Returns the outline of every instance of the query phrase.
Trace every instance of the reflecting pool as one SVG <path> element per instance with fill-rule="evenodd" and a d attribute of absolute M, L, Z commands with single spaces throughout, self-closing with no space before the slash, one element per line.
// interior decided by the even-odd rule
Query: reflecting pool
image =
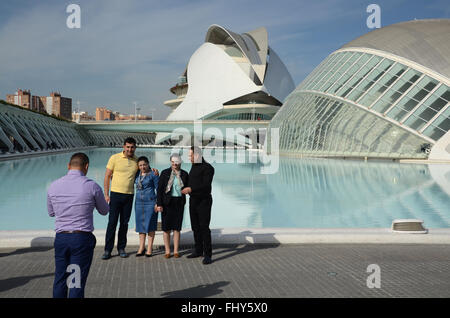
<path fill-rule="evenodd" d="M 393 219 L 415 218 L 424 220 L 425 228 L 446 228 L 450 226 L 450 165 L 399 164 L 394 162 L 337 160 L 333 159 L 302 159 L 281 157 L 277 174 L 261 174 L 261 163 L 252 163 L 252 152 L 245 152 L 246 163 L 237 160 L 233 163 L 212 163 L 215 168 L 215 175 L 213 183 L 213 204 L 211 228 L 231 227 L 236 228 L 389 228 Z M 47 215 L 46 192 L 51 182 L 65 174 L 71 154 L 58 154 L 47 156 L 0 162 L 0 230 L 45 230 L 54 228 L 54 219 Z M 98 149 L 86 151 L 90 159 L 89 177 L 97 182 L 102 188 L 106 163 L 110 155 L 122 151 L 118 149 Z M 152 167 L 162 170 L 169 167 L 170 149 L 148 149 L 138 148 L 136 154 L 148 156 Z M 95 212 L 95 229 L 106 229 L 107 218 Z M 186 203 L 183 228 L 190 228 L 188 202 Z M 182 168 L 189 172 L 191 164 L 183 162 Z M 129 227 L 134 229 L 134 209 Z M 232 157 L 237 153 L 233 150 L 227 150 Z"/>

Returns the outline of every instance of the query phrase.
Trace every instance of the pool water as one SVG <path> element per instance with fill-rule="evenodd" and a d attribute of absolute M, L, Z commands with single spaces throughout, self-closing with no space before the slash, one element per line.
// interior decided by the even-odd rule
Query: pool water
<path fill-rule="evenodd" d="M 280 157 L 278 172 L 271 174 L 261 174 L 261 164 L 250 161 L 252 154 L 248 151 L 246 163 L 212 163 L 215 168 L 213 184 L 213 202 L 211 228 L 389 228 L 393 220 L 409 218 L 422 219 L 426 228 L 446 228 L 450 226 L 450 165 L 401 164 L 395 162 L 338 160 L 334 159 L 303 159 Z M 70 153 L 0 162 L 0 230 L 48 230 L 54 228 L 54 219 L 48 216 L 46 204 L 46 191 L 52 181 L 66 174 Z M 103 188 L 103 181 L 106 164 L 110 155 L 122 150 L 104 148 L 86 151 L 90 159 L 88 177 L 94 180 Z M 170 149 L 137 148 L 136 156 L 145 155 L 149 158 L 151 166 L 161 170 L 169 167 Z M 94 223 L 96 229 L 106 229 L 108 218 L 95 212 Z M 188 201 L 185 208 L 183 228 L 190 228 Z M 189 172 L 191 164 L 183 161 L 182 168 Z M 134 228 L 134 209 L 128 227 Z M 235 150 L 227 150 L 233 158 Z"/>

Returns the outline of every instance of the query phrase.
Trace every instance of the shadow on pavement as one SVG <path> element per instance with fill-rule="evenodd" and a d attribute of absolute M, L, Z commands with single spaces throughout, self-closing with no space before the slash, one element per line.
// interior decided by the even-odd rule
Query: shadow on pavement
<path fill-rule="evenodd" d="M 230 244 L 213 244 L 213 256 L 212 258 L 213 262 L 221 261 L 227 258 L 233 257 L 238 255 L 256 250 L 266 249 L 279 247 L 282 244 L 273 242 L 277 241 L 272 237 L 269 241 L 273 243 L 258 243 L 256 244 L 252 243 Z M 253 233 L 249 231 L 245 231 L 238 234 L 240 236 L 245 236 L 246 238 L 250 238 L 255 242 L 259 242 L 263 241 L 260 238 L 264 237 L 266 240 L 269 235 L 273 235 L 272 233 L 258 234 Z M 226 234 L 220 236 L 227 241 L 226 236 L 228 235 Z M 227 254 L 219 257 L 216 256 L 220 254 Z M 237 236 L 233 234 L 229 236 Z"/>
<path fill-rule="evenodd" d="M 281 244 L 265 244 L 263 245 L 241 245 L 227 246 L 219 247 L 221 246 L 216 246 L 213 250 L 213 254 L 212 259 L 213 263 L 219 261 L 245 253 L 257 250 L 265 249 L 274 248 L 278 247 Z M 227 254 L 222 256 L 217 257 L 220 254 Z"/>
<path fill-rule="evenodd" d="M 19 255 L 34 252 L 45 252 L 50 250 L 53 249 L 53 242 L 54 238 L 52 237 L 36 237 L 38 238 L 34 238 L 31 242 L 30 247 L 17 249 L 15 251 L 4 253 L 0 253 L 0 257 L 5 257 L 15 255 Z"/>
<path fill-rule="evenodd" d="M 202 285 L 198 285 L 198 286 L 182 290 L 168 292 L 161 294 L 161 297 L 166 298 L 199 298 L 210 297 L 218 295 L 224 291 L 220 288 L 230 284 L 230 282 L 223 281 L 221 282 L 217 282 L 212 284 Z"/>
<path fill-rule="evenodd" d="M 0 292 L 2 292 L 22 286 L 34 279 L 47 277 L 54 276 L 54 273 L 50 273 L 46 274 L 31 276 L 27 276 L 10 278 L 2 280 L 0 280 Z"/>
<path fill-rule="evenodd" d="M 213 252 L 212 259 L 213 263 L 231 257 L 251 251 L 272 248 L 277 248 L 282 244 L 274 237 L 274 233 L 254 233 L 250 231 L 246 231 L 230 234 L 222 234 L 222 229 L 211 229 L 212 237 L 212 244 Z M 180 256 L 191 255 L 195 250 L 195 244 L 180 244 Z M 220 254 L 227 254 L 219 257 L 216 256 Z"/>

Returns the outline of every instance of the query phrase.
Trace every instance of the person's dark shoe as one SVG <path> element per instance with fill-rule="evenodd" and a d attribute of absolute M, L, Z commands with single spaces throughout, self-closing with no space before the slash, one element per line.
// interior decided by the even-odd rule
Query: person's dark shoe
<path fill-rule="evenodd" d="M 127 258 L 128 256 L 128 255 L 125 251 L 124 249 L 121 249 L 117 252 L 119 252 L 119 256 L 122 258 Z"/>
<path fill-rule="evenodd" d="M 203 256 L 202 254 L 195 252 L 187 256 L 187 258 L 197 258 Z"/>
<path fill-rule="evenodd" d="M 211 257 L 207 256 L 205 256 L 202 262 L 203 264 L 208 265 L 206 264 L 211 264 L 212 262 L 212 261 Z"/>
<path fill-rule="evenodd" d="M 102 260 L 107 260 L 111 258 L 111 253 L 106 251 L 105 251 L 102 257 Z"/>
<path fill-rule="evenodd" d="M 136 257 L 144 256 L 146 252 L 146 250 L 145 248 L 142 252 L 138 253 L 136 253 Z"/>

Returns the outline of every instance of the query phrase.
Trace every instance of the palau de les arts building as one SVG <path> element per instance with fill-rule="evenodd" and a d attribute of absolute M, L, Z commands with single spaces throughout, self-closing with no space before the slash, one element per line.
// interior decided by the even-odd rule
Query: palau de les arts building
<path fill-rule="evenodd" d="M 279 128 L 279 147 L 280 153 L 306 156 L 450 160 L 450 19 L 434 19 L 403 22 L 372 31 L 346 44 L 331 54 L 296 88 L 288 71 L 278 56 L 268 45 L 268 36 L 265 27 L 241 34 L 234 33 L 218 25 L 213 25 L 208 29 L 204 43 L 193 54 L 178 84 L 170 89 L 178 98 L 164 102 L 174 109 L 166 120 L 271 120 L 269 128 Z M 159 141 L 169 138 L 167 134 L 159 134 Z"/>
<path fill-rule="evenodd" d="M 271 120 L 280 108 L 284 99 L 294 90 L 295 86 L 292 78 L 284 64 L 275 52 L 268 44 L 268 35 L 266 29 L 262 27 L 246 33 L 238 34 L 217 25 L 212 25 L 208 30 L 203 44 L 194 52 L 189 61 L 187 67 L 176 86 L 171 88 L 171 92 L 177 95 L 176 99 L 169 100 L 164 103 L 173 109 L 166 119 L 171 121 L 194 120 Z M 160 143 L 170 138 L 169 134 L 161 133 L 156 136 L 156 143 Z"/>

